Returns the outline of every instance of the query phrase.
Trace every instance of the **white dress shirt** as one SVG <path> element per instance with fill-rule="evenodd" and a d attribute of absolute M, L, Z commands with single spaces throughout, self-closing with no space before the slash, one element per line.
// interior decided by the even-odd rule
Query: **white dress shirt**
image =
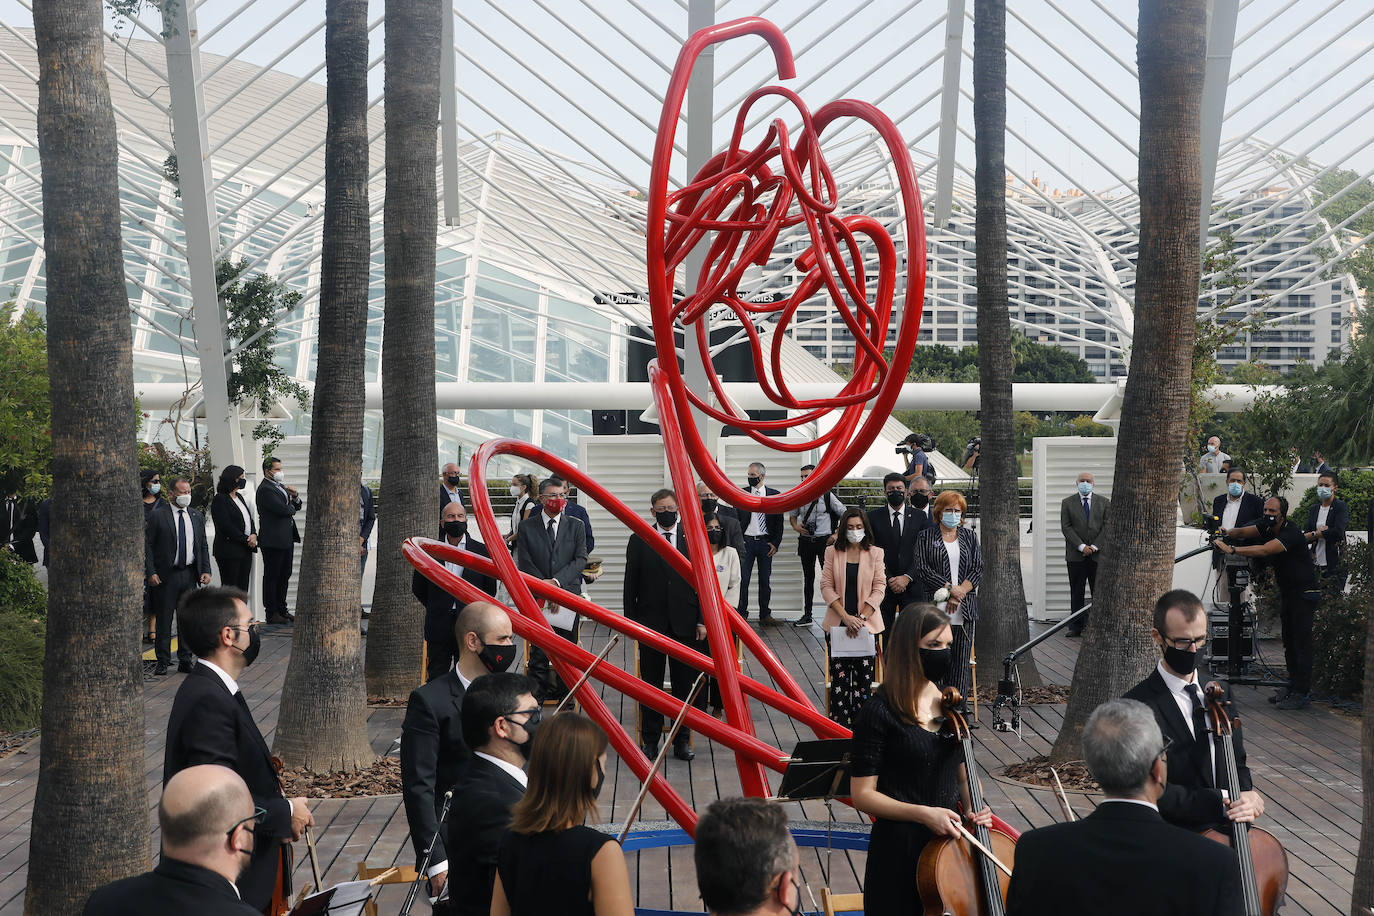
<path fill-rule="evenodd" d="M 1166 669 L 1161 661 L 1157 669 L 1169 690 L 1182 715 L 1184 722 L 1196 741 L 1196 735 L 1193 730 L 1193 705 L 1191 697 L 1185 688 L 1190 684 L 1198 684 L 1196 671 L 1193 672 L 1188 680 L 1181 679 Z M 1213 778 L 1215 779 L 1215 747 L 1214 742 L 1209 741 L 1208 746 L 1210 754 Z"/>
<path fill-rule="evenodd" d="M 1316 565 L 1324 567 L 1328 565 L 1327 554 L 1327 546 L 1325 537 L 1318 537 L 1315 542 L 1314 558 Z M 1330 506 L 1319 504 L 1316 522 L 1316 530 L 1320 528 L 1327 523 Z"/>
<path fill-rule="evenodd" d="M 1238 515 L 1241 507 L 1242 497 L 1233 498 L 1228 495 L 1226 503 L 1223 510 L 1221 526 L 1226 529 L 1230 529 L 1236 527 L 1238 520 Z"/>
<path fill-rule="evenodd" d="M 476 751 L 475 756 L 480 757 L 489 761 L 510 775 L 515 779 L 523 786 L 527 786 L 527 775 L 524 770 L 504 760 L 480 751 Z"/>
<path fill-rule="evenodd" d="M 187 566 L 195 566 L 195 543 L 194 528 L 188 509 L 174 506 L 174 532 L 178 545 L 180 544 L 181 528 L 184 519 L 186 546 L 186 557 L 185 562 Z M 174 561 L 179 556 L 180 546 L 174 555 Z"/>
<path fill-rule="evenodd" d="M 765 513 L 753 512 L 744 534 L 748 536 L 766 536 L 768 532 L 766 517 Z M 755 496 L 762 497 L 766 495 L 766 488 L 761 486 L 747 492 Z"/>

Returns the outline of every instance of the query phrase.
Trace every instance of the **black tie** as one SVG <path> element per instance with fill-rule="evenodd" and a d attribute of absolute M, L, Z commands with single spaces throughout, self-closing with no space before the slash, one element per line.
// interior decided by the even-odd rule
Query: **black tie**
<path fill-rule="evenodd" d="M 1211 752 L 1209 742 L 1210 737 L 1206 713 L 1200 697 L 1200 688 L 1195 682 L 1184 686 L 1192 702 L 1192 720 L 1194 735 L 1194 748 L 1199 769 L 1203 773 L 1207 774 L 1209 785 L 1215 782 L 1212 772 Z"/>
<path fill-rule="evenodd" d="M 548 540 L 551 548 L 554 546 L 556 533 L 555 528 L 556 523 L 555 519 L 550 518 L 548 522 L 547 531 Z"/>
<path fill-rule="evenodd" d="M 901 517 L 901 513 L 898 511 L 894 511 L 893 516 L 893 527 L 897 539 L 899 542 L 902 534 Z"/>
<path fill-rule="evenodd" d="M 176 561 L 175 565 L 179 567 L 187 565 L 187 549 L 186 532 L 185 509 L 178 509 L 178 545 Z"/>
<path fill-rule="evenodd" d="M 665 538 L 671 545 L 672 539 L 672 531 L 667 531 L 663 533 Z"/>
<path fill-rule="evenodd" d="M 1083 504 L 1085 515 L 1085 521 L 1090 521 L 1090 503 L 1088 497 L 1083 497 Z"/>

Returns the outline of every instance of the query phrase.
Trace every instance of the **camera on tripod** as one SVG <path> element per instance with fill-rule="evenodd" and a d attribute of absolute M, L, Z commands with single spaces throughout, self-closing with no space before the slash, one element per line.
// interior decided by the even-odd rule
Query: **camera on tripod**
<path fill-rule="evenodd" d="M 962 457 L 960 461 L 960 466 L 964 465 L 980 451 L 981 445 L 981 436 L 976 436 L 969 439 L 967 443 Z"/>

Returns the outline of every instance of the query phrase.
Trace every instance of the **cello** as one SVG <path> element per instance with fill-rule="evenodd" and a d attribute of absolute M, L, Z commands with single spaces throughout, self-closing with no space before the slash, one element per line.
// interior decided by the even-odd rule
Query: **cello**
<path fill-rule="evenodd" d="M 918 863 L 917 884 L 924 912 L 947 914 L 954 916 L 1004 916 L 1005 897 L 1014 858 L 1016 838 L 996 826 L 991 828 L 974 824 L 972 836 L 982 848 L 964 837 L 935 837 L 924 847 Z M 947 728 L 961 744 L 965 765 L 970 810 L 976 812 L 984 807 L 969 727 L 958 709 L 962 699 L 957 689 L 947 686 L 942 695 Z M 998 864 L 1004 865 L 1008 870 L 1005 874 Z"/>
<path fill-rule="evenodd" d="M 1273 916 L 1284 902 L 1289 874 L 1285 851 L 1277 839 L 1268 831 L 1245 822 L 1231 822 L 1229 834 L 1211 827 L 1201 833 L 1204 837 L 1233 848 L 1239 864 L 1245 916 Z M 1240 718 L 1230 719 L 1223 707 L 1225 689 L 1215 681 L 1206 685 L 1207 710 L 1220 759 L 1225 768 L 1227 785 L 1234 794 L 1240 791 L 1234 743 L 1234 728 L 1240 725 Z"/>

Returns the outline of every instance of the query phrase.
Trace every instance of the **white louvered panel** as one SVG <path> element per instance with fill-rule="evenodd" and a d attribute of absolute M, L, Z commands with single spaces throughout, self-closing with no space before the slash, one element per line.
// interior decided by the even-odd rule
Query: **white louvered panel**
<path fill-rule="evenodd" d="M 1031 616 L 1036 620 L 1062 620 L 1071 610 L 1063 537 L 1059 517 L 1061 502 L 1065 497 L 1076 493 L 1076 478 L 1083 470 L 1094 474 L 1094 493 L 1111 498 L 1117 439 L 1100 437 L 1046 437 L 1033 439 L 1033 534 L 1032 569 L 1025 571 L 1033 583 Z"/>
<path fill-rule="evenodd" d="M 647 519 L 649 515 L 649 499 L 653 492 L 667 485 L 668 474 L 662 440 L 659 436 L 650 434 L 617 436 L 584 436 L 579 439 L 579 468 L 613 493 L 633 511 Z M 596 542 L 592 555 L 602 560 L 604 575 L 595 583 L 583 588 L 588 598 L 613 611 L 622 612 L 622 590 L 628 529 L 598 504 L 587 498 L 579 498 L 588 512 Z"/>

